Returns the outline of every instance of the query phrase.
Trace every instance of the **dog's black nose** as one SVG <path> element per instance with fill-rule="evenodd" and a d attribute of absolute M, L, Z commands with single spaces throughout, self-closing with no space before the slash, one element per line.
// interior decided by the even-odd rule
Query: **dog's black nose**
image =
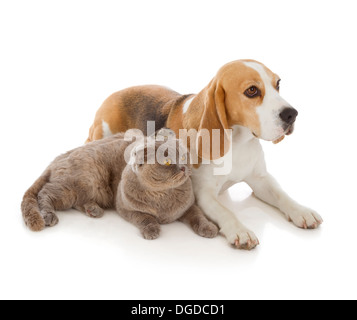
<path fill-rule="evenodd" d="M 285 108 L 280 114 L 280 118 L 286 123 L 289 124 L 289 125 L 294 123 L 298 114 L 298 111 L 295 109 L 291 107 L 287 107 L 289 108 Z"/>

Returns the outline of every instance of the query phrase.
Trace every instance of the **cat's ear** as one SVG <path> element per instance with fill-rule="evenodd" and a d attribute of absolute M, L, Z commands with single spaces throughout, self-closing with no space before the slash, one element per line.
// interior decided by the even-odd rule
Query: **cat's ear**
<path fill-rule="evenodd" d="M 132 166 L 133 171 L 136 172 L 138 166 L 144 164 L 145 158 L 145 143 L 142 142 L 138 144 L 132 149 L 130 156 L 130 159 L 128 164 Z"/>
<path fill-rule="evenodd" d="M 159 141 L 176 140 L 176 135 L 174 131 L 170 129 L 166 128 L 163 128 L 158 131 L 157 132 L 155 136 L 156 136 L 156 140 Z"/>
<path fill-rule="evenodd" d="M 144 160 L 144 155 L 145 147 L 146 147 L 144 143 L 139 143 L 141 144 L 136 145 L 134 149 L 132 151 L 131 156 L 131 160 L 133 163 L 137 163 Z"/>

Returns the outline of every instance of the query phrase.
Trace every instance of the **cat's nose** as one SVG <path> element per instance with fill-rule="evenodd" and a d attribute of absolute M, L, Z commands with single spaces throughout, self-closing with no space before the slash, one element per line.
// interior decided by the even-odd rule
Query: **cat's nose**
<path fill-rule="evenodd" d="M 186 168 L 185 167 L 181 167 L 180 169 L 182 172 L 186 172 Z"/>

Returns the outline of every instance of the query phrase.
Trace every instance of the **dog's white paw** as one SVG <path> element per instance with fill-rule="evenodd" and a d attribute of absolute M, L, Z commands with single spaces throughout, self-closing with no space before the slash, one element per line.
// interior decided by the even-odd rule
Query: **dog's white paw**
<path fill-rule="evenodd" d="M 240 228 L 230 233 L 230 235 L 226 237 L 230 244 L 239 249 L 246 250 L 251 250 L 258 246 L 259 245 L 259 241 L 255 234 L 251 231 L 247 229 L 244 229 Z"/>
<path fill-rule="evenodd" d="M 287 214 L 286 214 L 288 219 L 294 223 L 297 227 L 305 229 L 315 229 L 319 227 L 323 222 L 323 220 L 319 214 L 313 210 L 305 207 L 299 207 L 299 208 L 291 211 Z"/>

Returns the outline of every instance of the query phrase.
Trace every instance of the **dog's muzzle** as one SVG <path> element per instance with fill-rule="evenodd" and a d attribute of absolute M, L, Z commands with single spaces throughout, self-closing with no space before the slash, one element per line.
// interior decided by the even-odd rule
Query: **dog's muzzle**
<path fill-rule="evenodd" d="M 291 107 L 287 107 L 282 110 L 282 111 L 279 115 L 279 116 L 282 121 L 284 125 L 285 134 L 287 135 L 291 135 L 292 134 L 294 130 L 294 126 L 296 119 L 298 115 L 298 111 L 295 109 Z"/>
<path fill-rule="evenodd" d="M 290 126 L 294 124 L 298 115 L 298 111 L 295 109 L 291 107 L 287 107 L 289 108 L 284 108 L 282 112 L 279 115 L 280 119 L 287 125 Z"/>

